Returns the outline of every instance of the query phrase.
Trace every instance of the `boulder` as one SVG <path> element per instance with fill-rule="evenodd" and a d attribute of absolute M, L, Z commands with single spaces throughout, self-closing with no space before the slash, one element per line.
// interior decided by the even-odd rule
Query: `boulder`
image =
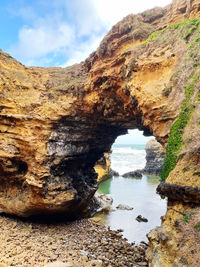
<path fill-rule="evenodd" d="M 136 218 L 137 221 L 140 222 L 148 222 L 148 219 L 144 217 L 143 217 L 140 215 L 139 214 Z"/>
<path fill-rule="evenodd" d="M 127 205 L 123 204 L 119 204 L 116 208 L 119 210 L 133 210 L 133 207 L 131 207 Z"/>
<path fill-rule="evenodd" d="M 137 170 L 135 171 L 126 173 L 122 175 L 123 177 L 128 178 L 142 178 L 142 175 L 141 170 Z"/>
<path fill-rule="evenodd" d="M 111 206 L 113 202 L 113 200 L 111 196 L 112 195 L 106 194 L 99 194 L 97 191 L 94 196 L 95 197 L 98 204 L 98 209 L 97 207 L 96 212 L 107 212 L 111 211 Z"/>

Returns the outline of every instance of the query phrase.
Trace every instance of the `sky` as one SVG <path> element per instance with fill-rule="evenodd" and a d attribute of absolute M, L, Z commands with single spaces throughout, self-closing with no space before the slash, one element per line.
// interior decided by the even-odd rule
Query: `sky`
<path fill-rule="evenodd" d="M 92 0 L 0 0 L 0 48 L 4 51 L 9 53 L 19 61 L 28 66 L 63 66 L 63 67 L 77 63 L 83 60 L 97 48 L 104 35 L 111 29 L 111 27 L 127 15 L 133 13 L 135 14 L 157 6 L 165 6 L 171 2 L 171 0 Z"/>
<path fill-rule="evenodd" d="M 152 136 L 148 137 L 143 136 L 143 131 L 140 131 L 136 129 L 134 130 L 130 130 L 129 129 L 128 134 L 120 136 L 116 139 L 114 144 L 116 144 L 125 145 L 130 144 L 145 145 L 149 140 L 154 139 L 156 139 Z"/>
<path fill-rule="evenodd" d="M 83 61 L 91 53 L 96 50 L 104 36 L 111 28 L 115 24 L 129 14 L 136 14 L 157 6 L 165 6 L 171 3 L 171 0 L 92 0 L 0 0 L 0 49 L 8 53 L 25 65 L 30 66 L 41 66 L 45 67 L 52 66 L 58 66 L 65 67 Z M 130 143 L 139 144 L 145 144 L 149 139 L 142 136 L 141 132 L 136 130 L 129 131 L 129 135 L 122 136 L 117 139 L 117 143 L 124 144 Z"/>

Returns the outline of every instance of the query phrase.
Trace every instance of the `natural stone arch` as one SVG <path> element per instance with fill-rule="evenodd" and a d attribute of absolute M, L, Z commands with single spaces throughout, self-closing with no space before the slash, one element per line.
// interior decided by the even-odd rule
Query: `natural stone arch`
<path fill-rule="evenodd" d="M 184 102 L 186 86 L 192 85 L 193 93 L 189 100 L 194 107 L 194 111 L 191 116 L 191 125 L 187 126 L 186 133 L 193 127 L 194 140 L 183 147 L 181 153 L 183 157 L 180 161 L 181 167 L 192 154 L 191 167 L 199 162 L 199 146 L 194 144 L 198 139 L 198 125 L 194 122 L 199 120 L 198 107 L 198 81 L 192 68 L 191 62 L 185 60 L 191 52 L 188 48 L 188 29 L 184 23 L 165 27 L 170 23 L 187 18 L 198 16 L 198 6 L 185 3 L 186 9 L 177 10 L 175 1 L 173 5 L 163 9 L 157 8 L 151 13 L 145 12 L 139 15 L 130 15 L 113 27 L 103 40 L 96 52 L 90 55 L 86 61 L 67 68 L 27 68 L 2 51 L 0 55 L 1 63 L 1 113 L 0 168 L 1 180 L 0 207 L 2 211 L 23 216 L 28 216 L 34 214 L 64 213 L 70 216 L 80 214 L 88 205 L 96 189 L 96 175 L 93 168 L 95 163 L 105 152 L 109 151 L 112 144 L 117 136 L 126 133 L 127 129 L 142 129 L 146 135 L 154 135 L 159 142 L 166 146 L 171 127 L 181 112 L 181 107 Z M 180 180 L 176 180 L 176 192 L 182 188 L 185 201 L 199 202 L 199 181 L 196 175 L 191 175 L 191 179 L 184 179 L 187 175 L 187 170 Z M 168 196 L 168 191 L 176 199 L 176 194 L 170 185 L 164 184 L 159 190 Z M 187 133 L 183 138 L 186 145 L 188 138 Z M 173 185 L 173 176 L 169 180 Z M 180 170 L 175 168 L 172 173 Z M 193 20 L 191 27 L 195 24 Z M 198 19 L 195 25 L 198 26 Z M 183 13 L 187 9 L 187 14 Z"/>

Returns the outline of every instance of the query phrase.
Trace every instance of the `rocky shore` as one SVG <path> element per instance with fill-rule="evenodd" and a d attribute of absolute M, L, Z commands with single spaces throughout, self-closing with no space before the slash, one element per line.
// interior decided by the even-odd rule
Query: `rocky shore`
<path fill-rule="evenodd" d="M 73 222 L 65 222 L 49 223 L 26 220 L 23 221 L 14 217 L 1 216 L 0 219 L 0 267 L 16 266 L 27 267 L 33 266 L 42 267 L 67 267 L 114 266 L 148 266 L 145 258 L 146 244 L 142 242 L 139 247 L 132 243 L 128 243 L 126 239 L 122 237 L 121 230 L 113 231 L 86 219 Z"/>

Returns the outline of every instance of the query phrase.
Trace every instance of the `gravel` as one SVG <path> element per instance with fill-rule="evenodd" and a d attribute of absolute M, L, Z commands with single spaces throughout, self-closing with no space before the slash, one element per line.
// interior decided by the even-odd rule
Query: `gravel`
<path fill-rule="evenodd" d="M 139 247 L 132 243 L 128 243 L 126 239 L 122 237 L 121 230 L 113 231 L 99 224 L 93 222 L 87 219 L 79 220 L 72 222 L 57 222 L 57 223 L 26 220 L 21 220 L 18 218 L 1 215 L 0 220 L 0 267 L 8 266 L 27 267 L 33 266 L 58 267 L 70 267 L 115 266 L 148 266 L 145 257 L 145 252 L 147 248 L 147 243 L 141 243 Z"/>

